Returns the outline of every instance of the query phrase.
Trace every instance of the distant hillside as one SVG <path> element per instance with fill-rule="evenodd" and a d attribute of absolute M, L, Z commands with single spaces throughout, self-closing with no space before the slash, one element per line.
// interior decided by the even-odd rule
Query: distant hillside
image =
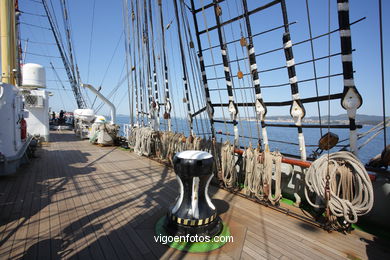
<path fill-rule="evenodd" d="M 379 123 L 383 120 L 382 116 L 368 115 L 361 114 L 357 114 L 356 119 L 356 124 L 367 125 L 375 125 Z M 333 124 L 349 124 L 349 122 L 347 114 L 342 114 L 338 115 L 334 115 L 330 116 L 330 122 Z M 267 116 L 265 121 L 282 122 L 292 122 L 292 119 L 290 115 L 285 115 L 283 116 Z M 304 118 L 303 122 L 311 124 L 319 124 L 318 116 L 309 116 Z M 129 118 L 129 115 L 118 114 L 117 117 L 119 119 L 125 120 Z M 323 115 L 322 118 L 322 123 L 328 123 L 328 115 Z M 217 117 L 214 119 L 218 119 L 222 120 L 222 118 Z M 254 121 L 254 118 L 249 118 L 249 120 Z M 184 120 L 186 119 L 178 118 L 180 120 Z M 109 116 L 106 117 L 109 118 Z"/>
<path fill-rule="evenodd" d="M 371 125 L 377 124 L 383 120 L 383 116 L 367 115 L 361 114 L 357 114 L 356 117 L 356 123 L 358 124 Z M 348 118 L 347 114 L 342 114 L 338 115 L 331 115 L 330 118 L 330 122 L 335 123 L 348 123 Z M 291 116 L 267 116 L 266 120 L 277 121 L 292 121 Z M 317 116 L 309 116 L 311 117 L 306 117 L 304 118 L 304 122 L 314 123 L 318 123 L 319 119 Z M 327 123 L 328 121 L 328 116 L 326 115 L 321 117 L 323 123 Z"/>

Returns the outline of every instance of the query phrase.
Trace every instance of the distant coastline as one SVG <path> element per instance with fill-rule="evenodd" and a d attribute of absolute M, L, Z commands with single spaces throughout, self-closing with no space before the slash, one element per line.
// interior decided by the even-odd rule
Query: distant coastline
<path fill-rule="evenodd" d="M 362 114 L 356 114 L 356 124 L 365 125 L 374 125 L 378 124 L 383 121 L 383 116 L 366 115 Z M 329 118 L 327 115 L 321 117 L 321 124 L 328 124 L 329 121 L 331 125 L 332 124 L 349 124 L 349 120 L 347 114 L 342 114 L 338 115 L 331 115 Z M 270 122 L 274 122 L 293 123 L 291 116 L 270 116 L 266 117 L 266 121 Z M 310 117 L 305 117 L 302 121 L 307 124 L 319 124 L 320 121 L 318 116 L 308 116 Z M 248 121 L 255 121 L 255 118 L 249 118 Z"/>
<path fill-rule="evenodd" d="M 363 125 L 374 125 L 378 124 L 383 121 L 383 116 L 372 115 L 356 114 L 356 124 Z M 285 115 L 281 116 L 266 116 L 266 122 L 281 123 L 294 123 L 290 115 Z M 338 115 L 333 115 L 329 117 L 330 120 L 330 124 L 349 124 L 349 122 L 347 114 L 342 114 Z M 319 124 L 319 117 L 315 116 L 308 116 L 303 119 L 303 123 L 308 124 Z M 326 115 L 321 117 L 321 124 L 328 124 L 328 116 Z M 251 117 L 249 118 L 241 118 L 241 120 L 248 121 L 256 121 L 256 118 Z M 129 118 L 129 115 L 120 114 L 116 117 Z M 223 118 L 214 118 L 216 119 L 223 120 Z M 179 119 L 185 120 L 183 117 Z M 227 120 L 231 120 L 228 117 Z"/>

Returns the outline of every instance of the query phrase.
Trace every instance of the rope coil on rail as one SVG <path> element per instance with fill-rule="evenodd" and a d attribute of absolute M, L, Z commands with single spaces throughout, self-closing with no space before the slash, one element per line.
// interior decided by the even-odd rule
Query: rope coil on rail
<path fill-rule="evenodd" d="M 227 188 L 231 188 L 235 185 L 237 178 L 237 172 L 235 160 L 234 147 L 235 146 L 231 145 L 229 141 L 226 141 L 222 147 L 221 152 L 221 165 L 222 163 L 221 176 L 222 180 Z"/>
<path fill-rule="evenodd" d="M 213 144 L 211 139 L 205 139 L 195 136 L 190 136 L 186 137 L 184 134 L 167 131 L 156 131 L 149 127 L 135 127 L 131 129 L 128 141 L 130 145 L 138 155 L 151 156 L 156 156 L 158 159 L 163 160 L 173 165 L 173 157 L 177 152 L 181 152 L 187 150 L 200 150 L 212 153 L 215 158 L 215 164 L 213 171 L 216 172 L 217 166 L 216 166 L 219 161 L 221 147 Z M 217 149 L 213 149 L 214 145 Z"/>
<path fill-rule="evenodd" d="M 245 180 L 244 185 L 246 188 L 246 195 L 254 194 L 258 199 L 263 200 L 267 200 L 273 205 L 277 204 L 282 197 L 281 190 L 281 163 L 282 157 L 279 152 L 269 152 L 267 151 L 261 152 L 257 149 L 252 149 L 254 148 L 250 147 L 245 150 L 243 154 L 244 158 Z M 274 194 L 272 194 L 273 178 L 275 185 L 274 190 Z"/>
<path fill-rule="evenodd" d="M 330 154 L 328 160 L 328 155 L 324 155 L 312 163 L 306 174 L 305 179 L 306 186 L 305 189 L 305 195 L 307 200 L 310 205 L 316 208 L 324 208 L 328 207 L 332 215 L 336 217 L 341 217 L 345 219 L 344 225 L 347 223 L 351 224 L 357 222 L 358 217 L 368 213 L 372 208 L 374 199 L 372 183 L 364 167 L 355 155 L 349 152 L 342 151 Z M 326 204 L 325 193 L 326 175 L 329 170 L 330 194 L 329 200 Z M 313 203 L 311 193 L 319 197 L 321 201 Z M 336 218 L 331 218 L 332 225 L 337 225 Z"/>

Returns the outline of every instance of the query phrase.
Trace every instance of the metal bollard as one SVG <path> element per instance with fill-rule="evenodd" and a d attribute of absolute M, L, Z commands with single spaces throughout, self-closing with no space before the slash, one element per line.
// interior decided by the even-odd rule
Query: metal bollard
<path fill-rule="evenodd" d="M 212 178 L 213 156 L 207 152 L 190 150 L 182 152 L 176 154 L 173 161 L 176 175 L 179 185 L 180 193 L 176 199 L 176 202 L 170 207 L 165 225 L 166 230 L 171 234 L 182 235 L 214 236 L 219 234 L 223 227 L 222 222 L 217 213 L 216 209 L 211 200 L 208 194 L 209 185 Z"/>

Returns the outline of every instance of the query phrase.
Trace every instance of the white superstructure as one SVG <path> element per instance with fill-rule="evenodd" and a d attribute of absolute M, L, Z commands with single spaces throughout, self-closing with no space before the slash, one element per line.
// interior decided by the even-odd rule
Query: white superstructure
<path fill-rule="evenodd" d="M 45 71 L 44 67 L 38 64 L 29 63 L 24 65 L 22 71 L 22 85 L 24 96 L 25 107 L 29 112 L 29 117 L 26 119 L 27 123 L 27 131 L 30 135 L 34 136 L 38 136 L 44 141 L 49 141 L 49 92 L 42 88 L 46 88 L 46 82 Z"/>

